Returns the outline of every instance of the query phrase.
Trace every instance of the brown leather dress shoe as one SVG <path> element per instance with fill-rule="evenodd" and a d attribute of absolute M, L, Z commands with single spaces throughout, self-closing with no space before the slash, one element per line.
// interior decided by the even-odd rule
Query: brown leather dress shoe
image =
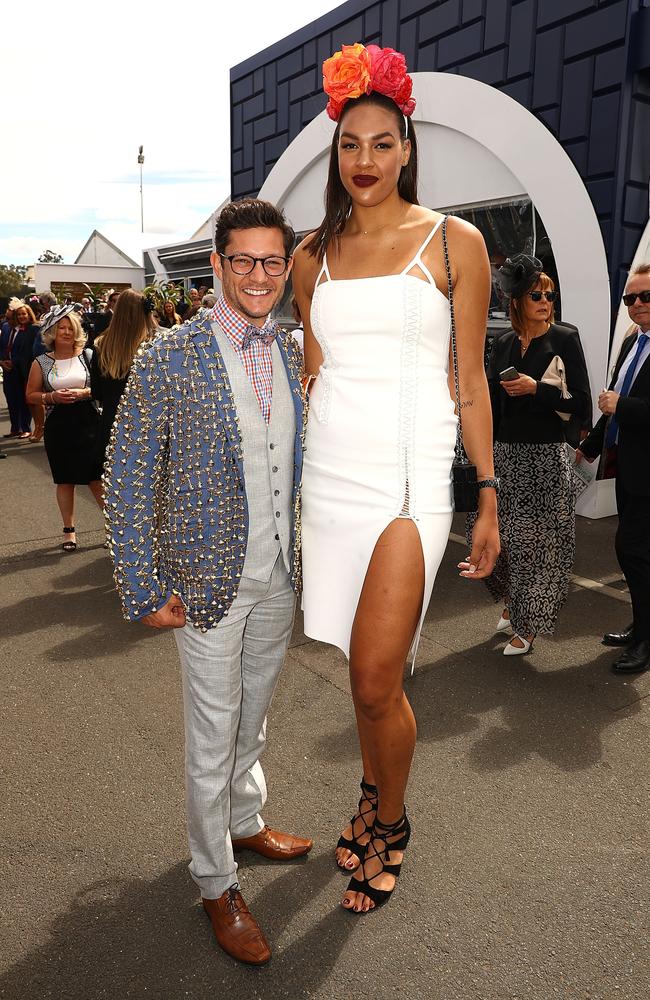
<path fill-rule="evenodd" d="M 232 844 L 233 850 L 247 849 L 273 860 L 287 860 L 306 855 L 311 849 L 313 845 L 313 840 L 296 836 L 273 830 L 266 825 L 255 835 L 250 837 L 233 839 Z"/>
<path fill-rule="evenodd" d="M 271 958 L 271 950 L 258 924 L 248 909 L 238 888 L 234 886 L 228 889 L 217 899 L 202 899 L 203 906 L 210 919 L 218 943 L 224 951 L 237 960 L 250 964 L 259 965 L 266 963 Z"/>

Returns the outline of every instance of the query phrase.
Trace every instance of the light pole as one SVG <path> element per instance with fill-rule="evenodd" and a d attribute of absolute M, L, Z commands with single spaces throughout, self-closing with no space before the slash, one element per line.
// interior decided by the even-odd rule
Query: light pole
<path fill-rule="evenodd" d="M 138 163 L 140 167 L 140 190 L 141 212 L 141 232 L 144 233 L 143 199 L 143 167 L 144 161 L 143 146 L 139 145 Z"/>

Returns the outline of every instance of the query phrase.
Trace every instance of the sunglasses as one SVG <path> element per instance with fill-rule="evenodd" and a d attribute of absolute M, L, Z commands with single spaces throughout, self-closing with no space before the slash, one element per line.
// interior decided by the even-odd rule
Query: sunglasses
<path fill-rule="evenodd" d="M 538 302 L 545 298 L 549 302 L 554 302 L 557 297 L 557 292 L 553 291 L 533 291 L 528 293 L 533 302 Z"/>
<path fill-rule="evenodd" d="M 638 293 L 630 293 L 623 295 L 623 302 L 628 307 L 634 304 L 638 298 L 642 303 L 646 304 L 650 302 L 650 290 L 645 290 Z"/>

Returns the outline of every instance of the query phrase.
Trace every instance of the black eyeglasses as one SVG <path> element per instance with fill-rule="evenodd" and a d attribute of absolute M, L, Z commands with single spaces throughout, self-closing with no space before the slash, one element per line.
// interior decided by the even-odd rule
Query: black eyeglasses
<path fill-rule="evenodd" d="M 623 302 L 628 307 L 634 304 L 638 298 L 642 303 L 646 304 L 650 302 L 650 290 L 645 290 L 638 293 L 628 293 L 623 296 Z"/>
<path fill-rule="evenodd" d="M 533 291 L 528 293 L 531 299 L 535 302 L 539 302 L 544 297 L 547 301 L 552 303 L 556 300 L 557 296 L 557 292 L 553 291 Z"/>
<path fill-rule="evenodd" d="M 248 275 L 253 271 L 257 263 L 261 263 L 266 274 L 273 277 L 279 277 L 283 275 L 287 268 L 290 258 L 278 256 L 270 256 L 262 258 L 258 258 L 245 254 L 237 254 L 227 255 L 220 253 L 219 255 L 225 260 L 229 261 L 232 271 L 239 275 Z"/>

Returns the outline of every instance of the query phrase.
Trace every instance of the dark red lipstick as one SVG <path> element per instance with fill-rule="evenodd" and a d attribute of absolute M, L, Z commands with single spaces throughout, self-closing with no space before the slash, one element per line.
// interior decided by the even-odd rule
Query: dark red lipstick
<path fill-rule="evenodd" d="M 352 179 L 355 186 L 362 187 L 369 187 L 378 182 L 378 178 L 372 175 L 354 175 Z"/>

